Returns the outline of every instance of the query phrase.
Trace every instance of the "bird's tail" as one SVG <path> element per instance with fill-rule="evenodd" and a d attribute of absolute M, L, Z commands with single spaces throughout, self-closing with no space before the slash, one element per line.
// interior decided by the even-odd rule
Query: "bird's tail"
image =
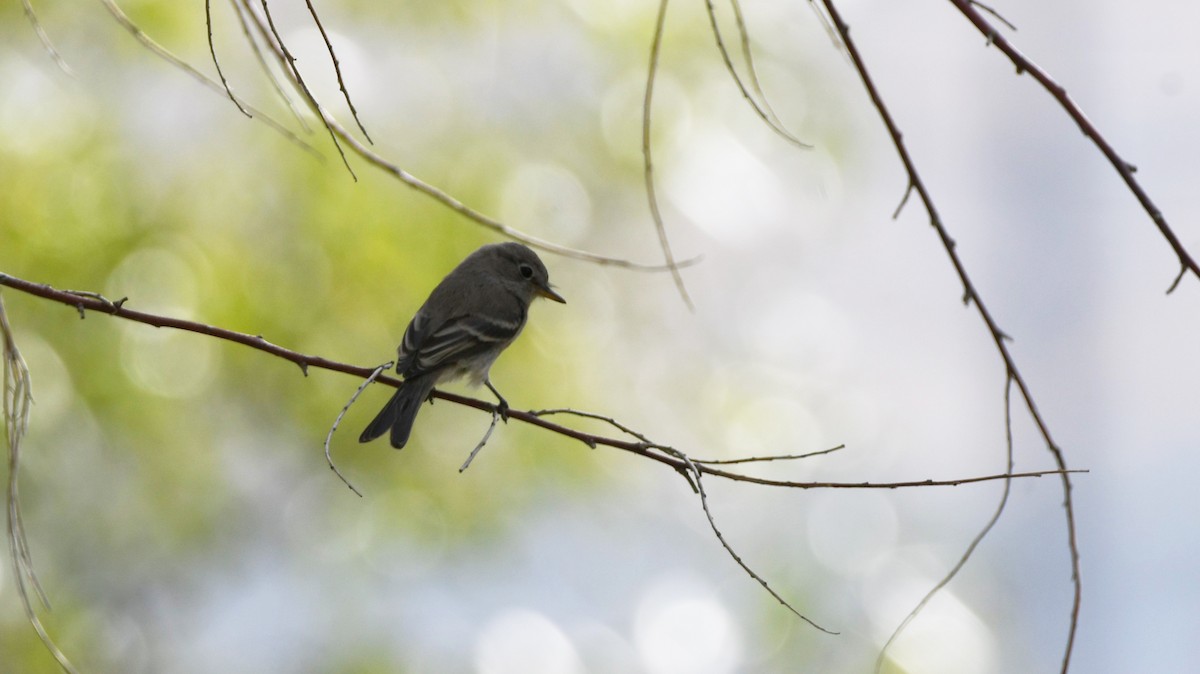
<path fill-rule="evenodd" d="M 419 377 L 403 382 L 386 405 L 360 435 L 359 441 L 364 443 L 378 438 L 390 429 L 390 442 L 393 447 L 399 449 L 404 447 L 408 440 L 417 414 L 421 405 L 429 395 L 433 388 L 433 380 L 429 377 Z"/>

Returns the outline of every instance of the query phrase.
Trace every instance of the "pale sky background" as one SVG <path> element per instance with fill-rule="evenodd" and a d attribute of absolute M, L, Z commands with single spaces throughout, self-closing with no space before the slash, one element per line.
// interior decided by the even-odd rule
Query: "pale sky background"
<path fill-rule="evenodd" d="M 552 453 L 590 451 L 558 439 L 502 427 L 466 474 L 456 470 L 489 420 L 444 403 L 422 412 L 418 440 L 400 453 L 342 438 L 348 477 L 376 485 L 359 501 L 333 478 L 297 409 L 223 409 L 207 377 L 221 356 L 208 346 L 146 364 L 147 341 L 127 342 L 116 358 L 147 397 L 193 400 L 221 423 L 207 461 L 230 491 L 220 546 L 191 550 L 180 565 L 122 561 L 121 541 L 98 539 L 90 605 L 68 607 L 105 625 L 87 641 L 59 622 L 54 633 L 70 654 L 96 650 L 98 667 L 131 672 L 322 672 L 354 662 L 394 662 L 393 672 L 572 673 L 868 672 L 889 633 L 959 556 L 996 505 L 1002 484 L 894 491 L 785 491 L 707 481 L 712 514 L 743 558 L 810 618 L 843 634 L 822 635 L 778 607 L 721 549 L 684 481 L 657 465 L 599 448 L 562 479 L 505 458 L 520 443 Z M 780 118 L 817 148 L 797 151 L 754 119 L 715 56 L 701 3 L 673 3 L 656 108 L 658 185 L 675 253 L 705 258 L 684 274 L 697 311 L 686 310 L 668 279 L 543 256 L 568 305 L 536 305 L 522 342 L 528 359 L 500 359 L 492 377 L 515 408 L 575 407 L 609 415 L 700 458 L 808 452 L 846 443 L 839 454 L 747 471 L 780 478 L 855 482 L 958 478 L 1004 471 L 1003 366 L 915 198 L 891 221 L 907 179 L 847 59 L 833 47 L 806 2 L 745 2 L 764 85 Z M 1043 89 L 1014 70 L 948 3 L 864 3 L 838 3 L 984 301 L 1010 337 L 1013 355 L 1070 467 L 1091 471 L 1073 479 L 1084 594 L 1072 672 L 1195 672 L 1200 621 L 1200 498 L 1192 481 L 1200 468 L 1200 281 L 1191 276 L 1164 296 L 1179 267 L 1169 247 L 1106 161 Z M 457 14 L 369 13 L 355 2 L 320 4 L 357 106 L 384 155 L 449 190 L 486 169 L 475 157 L 503 157 L 507 171 L 464 199 L 540 238 L 651 262 L 660 254 L 639 188 L 640 99 L 654 3 L 571 1 L 552 3 L 461 3 Z M 0 54 L 5 152 L 45 153 L 85 124 L 76 112 L 93 106 L 111 116 L 152 187 L 192 161 L 254 174 L 253 183 L 213 189 L 212 203 L 286 204 L 299 185 L 277 164 L 311 161 L 136 46 L 93 6 L 85 27 L 69 27 L 65 7 L 38 7 L 78 79 L 58 74 L 27 26 L 9 26 Z M 1200 254 L 1196 159 L 1200 154 L 1200 7 L 1162 0 L 1139 3 L 1013 0 L 994 6 L 1019 28 L 1009 39 L 1064 86 L 1123 157 L 1192 253 Z M 909 628 L 890 653 L 902 670 L 927 674 L 1058 671 L 1072 592 L 1059 481 L 1044 478 L 1014 482 L 1007 512 L 962 573 Z M 65 373 L 81 368 L 29 340 L 43 424 L 64 424 L 72 398 Z M 107 497 L 55 513 L 46 495 L 25 506 L 38 562 L 66 554 L 48 530 L 65 517 L 84 530 L 107 509 Z M 318 94 L 341 111 L 318 37 L 298 5 L 278 15 Z M 119 443 L 85 442 L 55 464 L 62 487 L 102 481 L 85 467 L 123 456 Z M 174 259 L 143 251 L 112 272 L 106 292 L 165 283 Z M 389 350 L 346 343 L 332 327 L 289 346 L 363 364 L 386 360 Z M 1054 467 L 1020 401 L 1014 407 L 1017 470 Z M 30 640 L 7 566 L 0 576 L 0 625 L 16 639 Z M 355 256 L 313 246 L 313 274 L 336 293 Z M 454 492 L 457 509 L 403 484 L 384 492 L 371 477 L 399 475 L 420 459 L 427 490 Z M 447 523 L 508 492 L 518 493 L 469 539 Z M 420 297 L 361 314 L 386 337 L 415 311 Z M 570 383 L 521 389 L 522 369 L 534 364 Z M 403 191 L 358 162 L 359 193 Z M 186 58 L 211 73 L 201 26 L 191 26 Z M 46 490 L 50 475 L 29 458 L 31 489 Z M 357 383 L 317 374 L 345 398 Z M 272 288 L 246 288 L 247 297 L 269 303 Z M 106 482 L 98 494 L 142 499 Z M 0 244 L 0 271 L 19 254 Z M 236 27 L 225 20 L 222 40 L 236 43 Z M 327 146 L 325 172 L 342 170 Z M 214 322 L 198 300 L 189 315 Z M 65 579 L 43 575 L 50 596 Z M 254 355 L 237 362 L 277 367 Z"/>

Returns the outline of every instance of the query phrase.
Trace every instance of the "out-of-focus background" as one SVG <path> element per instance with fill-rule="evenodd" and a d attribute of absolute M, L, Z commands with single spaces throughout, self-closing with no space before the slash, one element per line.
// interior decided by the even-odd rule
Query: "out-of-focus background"
<path fill-rule="evenodd" d="M 818 633 L 771 600 L 721 549 L 685 481 L 657 464 L 513 423 L 500 427 L 468 472 L 456 470 L 491 419 L 450 403 L 426 408 L 405 451 L 355 440 L 388 391 L 372 387 L 335 435 L 334 458 L 366 497 L 358 499 L 326 469 L 320 443 L 358 381 L 210 339 L 77 312 L 4 288 L 9 316 L 33 373 L 36 403 L 20 471 L 26 522 L 35 565 L 53 604 L 46 626 L 83 672 L 384 672 L 685 673 L 869 671 L 883 640 L 955 561 L 995 507 L 1002 483 L 891 491 L 794 491 L 708 481 L 710 505 L 729 542 L 789 601 L 840 636 Z M 613 416 L 658 440 L 708 459 L 847 448 L 824 458 L 751 468 L 758 475 L 801 480 L 882 481 L 965 477 L 1004 472 L 1004 368 L 915 199 L 892 221 L 907 179 L 853 71 L 806 2 L 743 2 L 762 81 L 780 118 L 816 149 L 790 147 L 755 118 L 722 66 L 702 3 L 672 4 L 653 111 L 659 194 L 676 253 L 704 259 L 684 273 L 697 310 L 688 312 L 668 277 L 543 256 L 568 305 L 537 304 L 524 337 L 493 367 L 493 379 L 517 409 L 567 406 Z M 1044 91 L 1012 68 L 948 3 L 842 3 L 841 8 L 981 293 L 1003 328 L 1054 437 L 1079 475 L 1073 483 L 1085 591 L 1073 672 L 1181 672 L 1197 668 L 1200 428 L 1200 282 L 1189 276 L 1166 297 L 1178 261 L 1111 168 Z M 98 3 L 34 2 L 35 10 L 75 78 L 57 69 L 15 2 L 0 8 L 0 270 L 30 280 L 129 298 L 129 306 L 248 332 L 293 349 L 367 366 L 389 359 L 408 319 L 443 273 L 493 235 L 353 158 L 354 183 L 321 130 L 306 134 L 271 94 L 226 3 L 213 3 L 215 43 L 232 86 L 320 149 L 321 162 L 143 49 Z M 599 1 L 388 3 L 327 0 L 317 5 L 376 151 L 483 212 L 552 242 L 649 263 L 661 259 L 642 191 L 640 109 L 656 3 Z M 1196 159 L 1200 154 L 1200 9 L 1190 4 L 1011 0 L 993 5 L 1019 28 L 1009 36 L 1062 84 L 1128 161 L 1193 255 L 1200 252 Z M 1072 598 L 1061 489 L 1056 477 L 1016 481 L 1006 513 L 969 564 L 895 643 L 886 672 L 976 673 L 1058 671 Z M 202 4 L 142 0 L 121 5 L 147 34 L 211 75 Z M 302 3 L 271 3 L 277 23 L 316 94 L 349 125 L 320 36 Z M 23 616 L 9 565 L 0 574 L 0 673 L 58 671 Z M 1054 467 L 1021 404 L 1014 407 L 1017 470 Z M 726 6 L 718 10 L 731 42 L 735 28 Z"/>

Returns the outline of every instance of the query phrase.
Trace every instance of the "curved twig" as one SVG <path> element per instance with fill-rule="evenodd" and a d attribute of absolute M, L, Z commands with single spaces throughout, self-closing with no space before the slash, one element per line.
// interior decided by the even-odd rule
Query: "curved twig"
<path fill-rule="evenodd" d="M 875 665 L 875 673 L 881 672 L 886 653 L 892 644 L 933 598 L 936 594 L 952 581 L 966 564 L 976 549 L 998 521 L 1005 510 L 1011 490 L 1011 479 L 1006 479 L 1000 500 L 988 521 L 972 540 L 957 562 L 946 574 L 918 603 L 895 629 L 878 654 Z M 1011 403 L 1012 377 L 1008 376 L 1005 381 L 1004 399 L 1006 454 L 1006 473 L 1011 474 L 1014 466 Z"/>
<path fill-rule="evenodd" d="M 77 671 L 46 630 L 33 605 L 29 592 L 30 585 L 44 606 L 49 609 L 49 601 L 36 576 L 24 526 L 19 490 L 19 476 L 21 445 L 27 429 L 32 396 L 30 372 L 16 344 L 1 296 L 0 298 L 0 338 L 3 354 L 2 406 L 6 445 L 8 451 L 7 514 L 7 535 L 13 571 L 13 579 L 28 621 L 45 647 L 66 673 L 73 674 Z"/>
<path fill-rule="evenodd" d="M 296 59 L 288 49 L 276 27 L 267 0 L 261 0 L 262 11 L 266 19 L 269 35 L 264 34 L 263 39 L 269 41 L 281 56 L 285 69 L 291 73 L 292 81 L 298 88 L 302 96 L 307 100 L 309 105 L 325 123 L 325 127 L 342 160 L 345 167 L 355 182 L 357 182 L 357 176 L 351 166 L 338 137 L 328 122 L 329 116 L 312 93 L 296 65 Z M 244 0 L 247 4 L 250 0 Z"/>
<path fill-rule="evenodd" d="M 707 496 L 703 486 L 702 477 L 703 471 L 686 454 L 671 449 L 673 454 L 687 465 L 690 474 L 694 476 L 694 486 L 699 496 L 702 508 L 712 531 L 725 550 L 742 569 L 745 573 L 758 582 L 760 586 L 788 610 L 802 620 L 818 630 L 827 634 L 836 635 L 841 633 L 827 629 L 800 612 L 773 589 L 765 580 L 749 567 L 726 540 L 721 530 L 717 527 L 707 501 Z"/>
<path fill-rule="evenodd" d="M 648 204 L 662 251 L 678 292 L 689 309 L 694 311 L 694 306 L 679 270 L 681 266 L 675 260 L 666 231 L 665 224 L 659 208 L 654 178 L 651 144 L 651 116 L 654 86 L 665 26 L 665 19 L 669 0 L 660 0 L 652 42 L 642 112 L 642 147 L 644 180 Z"/>
<path fill-rule="evenodd" d="M 245 15 L 246 9 L 239 0 L 229 0 L 234 11 L 243 35 L 259 65 L 276 94 L 289 110 L 304 132 L 311 133 L 311 128 L 297 107 L 295 101 L 284 90 L 276 74 L 270 67 L 257 40 L 254 36 Z"/>
<path fill-rule="evenodd" d="M 724 42 L 717 18 L 713 0 L 704 0 L 715 40 L 725 66 L 743 97 L 750 105 L 758 117 L 774 132 L 789 142 L 803 149 L 812 149 L 813 145 L 801 140 L 786 128 L 770 104 L 760 84 L 754 63 L 749 34 L 746 27 L 739 0 L 730 0 L 733 10 L 741 44 L 743 59 L 746 63 L 747 77 L 757 97 L 751 93 L 733 63 L 729 52 Z"/>
<path fill-rule="evenodd" d="M 71 77 L 75 77 L 75 74 L 55 47 L 40 22 L 32 5 L 31 0 L 22 0 L 23 9 L 35 32 L 43 46 L 53 61 L 63 73 Z"/>
<path fill-rule="evenodd" d="M 135 24 L 113 0 L 100 0 L 116 21 L 132 35 L 142 45 L 156 55 L 187 74 L 208 88 L 223 95 L 229 93 L 226 89 L 178 57 L 151 38 Z M 253 117 L 261 121 L 293 143 L 316 157 L 321 158 L 320 152 L 268 115 L 241 100 L 241 106 L 253 114 Z"/>
<path fill-rule="evenodd" d="M 422 180 L 367 147 L 351 134 L 331 115 L 322 107 L 314 107 L 312 100 L 306 102 L 330 130 L 337 135 L 344 145 L 366 162 L 393 176 L 408 187 L 426 195 L 463 217 L 513 240 L 520 241 L 540 250 L 601 265 L 637 271 L 658 272 L 687 267 L 700 262 L 698 257 L 663 265 L 639 263 L 623 259 L 601 255 L 560 245 L 525 233 L 468 206 L 445 191 Z M 276 59 L 284 68 L 285 72 L 291 72 L 286 66 L 287 59 L 279 45 L 272 39 L 266 37 L 270 31 L 256 11 L 248 11 L 247 15 Z M 249 9 L 249 0 L 235 0 L 243 3 Z"/>
<path fill-rule="evenodd" d="M 903 140 L 899 129 L 870 76 L 845 23 L 831 0 L 821 0 L 847 51 L 868 95 L 879 114 L 893 142 L 894 147 L 908 175 L 911 190 L 918 195 L 929 216 L 931 225 L 935 231 L 963 287 L 963 302 L 973 302 L 990 335 L 1005 366 L 1006 372 L 1016 386 L 1037 429 L 1060 472 L 1074 592 L 1074 599 L 1070 615 L 1069 632 L 1062 667 L 1063 674 L 1068 670 L 1078 623 L 1082 591 L 1080 560 L 1070 476 L 1064 453 L 1052 439 L 1048 426 L 1042 417 L 1006 343 L 1007 337 L 997 324 L 973 284 L 946 228 Z"/>
<path fill-rule="evenodd" d="M 248 117 L 253 117 L 253 115 L 243 107 L 241 102 L 233 93 L 225 76 L 216 52 L 212 27 L 211 0 L 205 0 L 205 20 L 207 31 L 207 40 L 212 60 L 222 85 L 230 100 L 234 103 L 238 110 Z"/>

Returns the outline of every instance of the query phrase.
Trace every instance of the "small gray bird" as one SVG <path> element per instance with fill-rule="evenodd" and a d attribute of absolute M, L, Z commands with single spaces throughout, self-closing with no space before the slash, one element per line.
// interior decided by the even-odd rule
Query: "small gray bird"
<path fill-rule="evenodd" d="M 533 250 L 515 241 L 483 246 L 467 257 L 439 283 L 408 325 L 398 349 L 396 370 L 404 380 L 390 400 L 361 434 L 360 442 L 369 442 L 390 430 L 391 445 L 399 450 L 407 444 L 418 409 L 439 383 L 467 376 L 473 385 L 485 384 L 498 399 L 501 415 L 507 415 L 508 403 L 489 381 L 489 369 L 500 353 L 514 341 L 525 325 L 529 306 L 539 296 L 565 304 L 564 299 L 552 289 L 545 266 Z"/>

